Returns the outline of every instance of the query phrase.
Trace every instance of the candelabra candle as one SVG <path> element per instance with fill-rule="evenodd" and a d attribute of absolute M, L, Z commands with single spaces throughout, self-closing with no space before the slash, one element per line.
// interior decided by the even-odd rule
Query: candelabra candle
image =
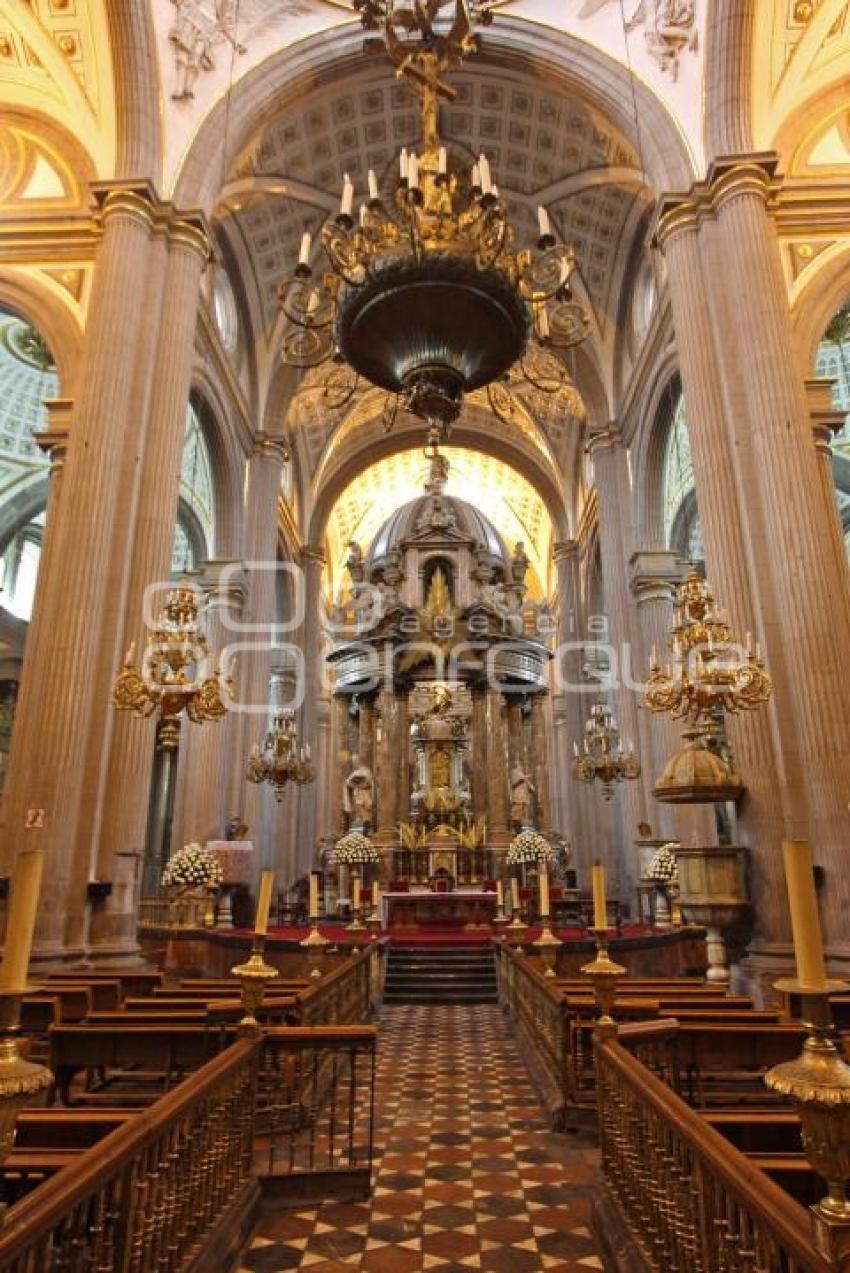
<path fill-rule="evenodd" d="M 539 898 L 539 909 L 541 917 L 548 917 L 550 913 L 549 881 L 545 865 L 541 864 L 538 878 Z"/>
<path fill-rule="evenodd" d="M 270 908 L 275 876 L 274 870 L 264 870 L 262 873 L 254 929 L 255 933 L 263 936 L 267 933 Z"/>
<path fill-rule="evenodd" d="M 592 868 L 592 888 L 594 911 L 594 927 L 598 930 L 604 932 L 607 928 L 607 903 L 605 870 L 603 864 L 599 861 L 595 861 Z"/>

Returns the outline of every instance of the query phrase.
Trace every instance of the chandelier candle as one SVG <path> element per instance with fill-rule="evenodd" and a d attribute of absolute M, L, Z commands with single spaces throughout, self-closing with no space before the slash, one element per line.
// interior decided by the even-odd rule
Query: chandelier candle
<path fill-rule="evenodd" d="M 606 888 L 605 869 L 602 863 L 598 860 L 593 864 L 592 873 L 592 887 L 594 910 L 594 927 L 602 933 L 607 929 L 607 911 Z"/>
<path fill-rule="evenodd" d="M 299 265 L 306 266 L 309 264 L 309 258 L 311 243 L 311 236 L 308 231 L 302 234 L 299 258 Z"/>
<path fill-rule="evenodd" d="M 41 849 L 26 849 L 17 856 L 11 887 L 11 898 L 3 958 L 0 968 L 0 991 L 16 993 L 23 993 L 26 987 L 28 969 L 38 906 L 43 867 L 43 853 Z"/>
<path fill-rule="evenodd" d="M 261 877 L 254 930 L 256 935 L 266 936 L 268 929 L 268 921 L 275 875 L 275 870 L 263 870 Z"/>
<path fill-rule="evenodd" d="M 372 201 L 377 201 L 379 197 L 379 191 L 377 179 L 375 172 L 369 168 L 367 180 L 368 181 L 369 199 Z"/>
<path fill-rule="evenodd" d="M 802 840 L 785 840 L 782 847 L 790 910 L 798 980 L 803 991 L 823 992 L 826 988 L 826 973 L 814 880 L 811 844 Z"/>

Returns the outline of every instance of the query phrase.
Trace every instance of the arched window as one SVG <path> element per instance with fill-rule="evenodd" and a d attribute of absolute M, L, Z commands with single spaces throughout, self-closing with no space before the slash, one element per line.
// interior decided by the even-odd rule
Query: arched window
<path fill-rule="evenodd" d="M 826 328 L 815 357 L 815 371 L 818 376 L 833 378 L 833 403 L 845 416 L 844 425 L 833 439 L 833 468 L 838 504 L 844 530 L 845 545 L 850 559 L 850 301 L 846 301 L 833 316 Z"/>
<path fill-rule="evenodd" d="M 671 390 L 670 424 L 665 447 L 663 466 L 663 511 L 665 542 L 683 558 L 692 561 L 697 569 L 704 569 L 704 550 L 696 496 L 695 481 L 682 388 L 677 386 Z"/>
<path fill-rule="evenodd" d="M 211 457 L 205 433 L 205 420 L 208 410 L 202 399 L 193 395 L 187 407 L 186 429 L 181 469 L 179 505 L 172 560 L 172 573 L 178 575 L 195 569 L 212 553 L 214 524 L 214 489 Z"/>

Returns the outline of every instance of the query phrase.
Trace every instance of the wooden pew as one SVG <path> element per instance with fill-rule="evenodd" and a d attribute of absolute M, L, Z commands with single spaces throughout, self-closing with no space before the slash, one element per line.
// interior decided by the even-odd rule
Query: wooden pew
<path fill-rule="evenodd" d="M 65 978 L 55 981 L 49 977 L 41 993 L 51 994 L 54 990 L 60 995 L 64 989 L 88 994 L 90 1008 L 97 1010 L 113 1010 L 120 1007 L 123 997 L 122 982 L 116 978 L 103 978 L 93 981 L 86 980 L 74 981 Z"/>
<path fill-rule="evenodd" d="M 48 1109 L 25 1109 L 19 1114 L 16 1125 L 15 1148 L 20 1149 L 84 1150 L 95 1144 L 105 1136 L 137 1115 L 138 1111 L 126 1108 L 102 1109 L 76 1108 L 64 1109 L 55 1107 Z"/>
<path fill-rule="evenodd" d="M 737 1148 L 745 1153 L 790 1154 L 801 1152 L 801 1126 L 799 1116 L 792 1110 L 775 1109 L 759 1110 L 722 1109 L 698 1111 L 702 1120 L 716 1129 Z"/>
<path fill-rule="evenodd" d="M 120 981 L 123 994 L 142 994 L 149 993 L 157 986 L 164 983 L 164 974 L 159 970 L 127 970 L 123 969 L 107 970 L 70 969 L 51 972 L 48 978 L 49 983 L 56 981 L 68 981 L 89 984 L 106 981 Z"/>
<path fill-rule="evenodd" d="M 27 1000 L 59 1000 L 60 1006 L 59 1022 L 69 1024 L 83 1020 L 92 1008 L 92 996 L 89 986 L 70 983 L 51 982 L 49 989 L 41 990 L 26 996 Z"/>
<path fill-rule="evenodd" d="M 124 1026 L 94 1025 L 52 1026 L 49 1031 L 50 1065 L 55 1077 L 55 1085 L 64 1106 L 71 1103 L 71 1086 L 76 1075 L 82 1071 L 107 1075 L 110 1070 L 120 1071 L 140 1082 L 146 1081 L 148 1088 L 145 1098 L 149 1100 L 152 1088 L 159 1084 L 159 1091 L 167 1090 L 189 1072 L 200 1067 L 235 1037 L 235 1030 L 227 1025 L 211 1030 L 207 1026 L 174 1024 Z M 124 1095 L 114 1103 L 125 1103 L 127 1099 Z"/>
<path fill-rule="evenodd" d="M 776 1101 L 776 1097 L 761 1085 L 761 1077 L 768 1067 L 798 1057 L 806 1036 L 805 1028 L 795 1023 L 761 1024 L 750 1022 L 744 1016 L 740 1021 L 710 1024 L 682 1022 L 678 1032 L 678 1058 L 684 1094 L 691 1105 L 704 1106 L 712 1101 L 738 1096 L 763 1102 Z"/>

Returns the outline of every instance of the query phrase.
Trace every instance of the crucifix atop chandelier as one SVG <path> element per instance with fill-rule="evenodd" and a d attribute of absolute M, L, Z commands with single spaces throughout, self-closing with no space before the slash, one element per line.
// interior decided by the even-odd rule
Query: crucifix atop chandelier
<path fill-rule="evenodd" d="M 311 237 L 304 233 L 296 272 L 279 287 L 280 304 L 289 324 L 284 340 L 284 358 L 292 365 L 307 367 L 329 362 L 323 393 L 332 407 L 343 408 L 363 381 L 385 391 L 383 421 L 390 430 L 401 407 L 447 436 L 469 392 L 485 389 L 493 413 L 509 423 L 517 411 L 510 385 L 525 383 L 552 394 L 570 384 L 567 368 L 558 353 L 582 342 L 591 330 L 586 310 L 573 299 L 570 283 L 575 253 L 554 236 L 546 208 L 538 207 L 539 236 L 533 245 L 517 249 L 517 234 L 483 153 L 467 172 L 452 170 L 439 130 L 439 101 L 455 99 L 444 74 L 479 48 L 474 26 L 490 24 L 490 9 L 471 0 L 455 0 L 452 22 L 439 24 L 445 0 L 433 0 L 413 8 L 395 7 L 390 0 L 363 0 L 358 6 L 365 29 L 380 32 L 381 41 L 396 68 L 421 99 L 420 151 L 401 150 L 393 208 L 385 206 L 375 172 L 368 171 L 368 194 L 354 216 L 354 188 L 346 173 L 338 214 L 323 226 L 322 243 L 331 268 L 319 276 L 310 265 Z"/>

